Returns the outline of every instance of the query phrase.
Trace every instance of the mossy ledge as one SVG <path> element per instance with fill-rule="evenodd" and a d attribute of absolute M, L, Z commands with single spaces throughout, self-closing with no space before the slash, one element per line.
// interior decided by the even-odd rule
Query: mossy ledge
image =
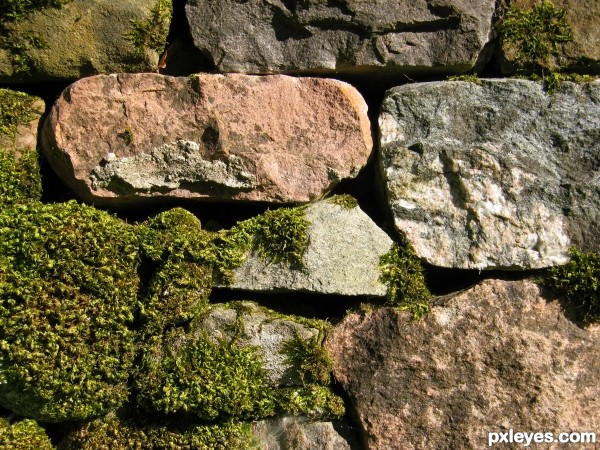
<path fill-rule="evenodd" d="M 20 420 L 12 423 L 3 418 L 0 418 L 0 448 L 9 450 L 29 450 L 33 449 L 40 450 L 53 450 L 54 447 L 45 431 L 35 420 L 29 419 Z"/>

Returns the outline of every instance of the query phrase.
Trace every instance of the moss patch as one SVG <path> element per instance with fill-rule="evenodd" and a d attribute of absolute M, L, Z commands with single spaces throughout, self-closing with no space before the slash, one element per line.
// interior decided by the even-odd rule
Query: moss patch
<path fill-rule="evenodd" d="M 39 99 L 24 93 L 5 89 L 0 89 L 0 136 L 4 136 L 13 141 L 16 138 L 18 127 L 23 125 L 27 125 L 34 120 L 39 119 L 40 115 L 39 111 L 34 107 L 34 103 Z"/>
<path fill-rule="evenodd" d="M 315 420 L 333 420 L 341 418 L 345 413 L 345 409 L 343 401 L 340 397 L 333 393 L 331 389 L 320 385 L 313 384 L 302 387 L 281 388 L 276 391 L 276 401 L 278 413 L 305 416 Z"/>
<path fill-rule="evenodd" d="M 158 0 L 151 10 L 148 17 L 142 21 L 131 21 L 131 29 L 123 37 L 132 43 L 137 57 L 143 57 L 147 50 L 151 50 L 157 52 L 158 54 L 162 53 L 166 45 L 166 41 L 169 30 L 172 12 L 172 0 Z"/>
<path fill-rule="evenodd" d="M 3 406 L 20 414 L 46 421 L 80 420 L 103 413 L 124 403 L 128 394 L 127 381 L 135 352 L 134 335 L 130 328 L 138 292 L 138 244 L 133 229 L 107 213 L 72 202 L 55 205 L 44 205 L 34 202 L 12 206 L 0 211 L 0 391 L 0 401 Z"/>
<path fill-rule="evenodd" d="M 40 170 L 37 152 L 33 150 L 24 150 L 18 153 L 13 150 L 8 150 L 0 148 L 0 207 L 4 207 L 19 202 L 27 202 L 41 199 L 42 187 Z"/>
<path fill-rule="evenodd" d="M 264 258 L 275 263 L 282 263 L 298 267 L 303 267 L 303 256 L 309 244 L 308 231 L 310 224 L 305 217 L 305 208 L 300 206 L 295 208 L 282 208 L 275 210 L 270 210 L 261 215 L 239 223 L 231 229 L 220 233 L 215 242 L 217 250 L 217 271 L 220 282 L 227 284 L 231 281 L 231 271 L 242 264 L 247 253 L 252 249 L 258 252 Z"/>
<path fill-rule="evenodd" d="M 230 417 L 243 418 L 256 418 L 274 415 L 274 406 L 271 389 L 268 385 L 260 356 L 254 347 L 238 347 L 234 342 L 222 342 L 215 344 L 205 336 L 200 336 L 192 341 L 187 341 L 183 330 L 175 329 L 168 332 L 164 339 L 157 338 L 150 344 L 144 357 L 143 366 L 144 373 L 140 376 L 138 385 L 142 401 L 146 401 L 158 411 L 169 414 L 186 412 L 196 414 L 201 420 L 210 421 L 226 419 Z"/>
<path fill-rule="evenodd" d="M 477 85 L 482 85 L 483 81 L 475 74 L 468 74 L 464 75 L 452 76 L 448 77 L 448 81 L 460 81 L 469 82 L 473 83 Z"/>
<path fill-rule="evenodd" d="M 320 329 L 319 334 L 309 339 L 302 339 L 299 335 L 285 343 L 283 350 L 286 355 L 287 363 L 294 367 L 298 367 L 298 375 L 304 385 L 313 383 L 325 385 L 329 384 L 332 370 L 332 363 L 326 350 L 323 345 L 324 335 L 323 329 Z"/>
<path fill-rule="evenodd" d="M 346 194 L 341 194 L 343 195 L 338 195 L 331 197 L 328 201 L 333 204 L 337 205 L 349 210 L 356 208 L 358 206 L 358 202 L 355 198 L 351 196 Z"/>
<path fill-rule="evenodd" d="M 571 306 L 584 324 L 600 323 L 600 254 L 594 252 L 584 253 L 574 248 L 571 251 L 571 261 L 564 265 L 553 267 L 549 269 L 544 281 L 547 286 L 563 296 Z"/>
<path fill-rule="evenodd" d="M 32 449 L 41 450 L 50 450 L 54 449 L 52 444 L 44 429 L 34 420 L 28 419 L 22 420 L 11 424 L 5 418 L 0 418 L 0 449 L 15 450 L 28 450 Z"/>
<path fill-rule="evenodd" d="M 394 243 L 390 251 L 381 257 L 380 262 L 380 271 L 381 269 L 380 281 L 387 285 L 388 289 L 387 293 L 388 303 L 396 306 L 411 313 L 414 319 L 419 319 L 425 316 L 429 311 L 429 300 L 431 295 L 425 283 L 422 266 L 420 261 L 414 251 L 407 242 L 401 242 L 400 244 Z"/>
<path fill-rule="evenodd" d="M 229 421 L 216 425 L 189 425 L 163 420 L 158 423 L 153 423 L 147 420 L 124 420 L 114 417 L 93 421 L 67 437 L 59 446 L 59 450 L 92 450 L 171 449 L 218 450 L 249 450 L 258 449 L 249 423 Z"/>

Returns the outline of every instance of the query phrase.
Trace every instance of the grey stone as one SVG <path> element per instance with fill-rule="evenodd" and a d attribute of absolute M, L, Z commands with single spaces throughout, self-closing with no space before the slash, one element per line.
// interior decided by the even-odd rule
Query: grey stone
<path fill-rule="evenodd" d="M 303 267 L 293 267 L 283 262 L 275 262 L 263 257 L 255 251 L 250 251 L 246 260 L 235 272 L 230 288 L 253 291 L 296 291 L 354 296 L 362 295 L 382 297 L 386 294 L 387 287 L 379 281 L 379 261 L 381 256 L 390 250 L 392 243 L 390 237 L 373 222 L 359 207 L 348 209 L 325 200 L 309 205 L 305 210 L 305 216 L 310 224 L 308 230 L 309 244 L 303 256 Z"/>
<path fill-rule="evenodd" d="M 352 435 L 348 436 L 345 432 L 349 429 L 349 425 L 339 422 L 315 422 L 303 417 L 288 416 L 255 422 L 251 425 L 253 433 L 257 439 L 262 450 L 349 450 L 356 447 L 356 441 Z M 339 432 L 340 427 L 343 433 Z"/>
<path fill-rule="evenodd" d="M 82 77 L 102 73 L 153 71 L 158 69 L 159 52 L 150 48 L 144 48 L 138 55 L 134 44 L 124 36 L 132 30 L 132 21 L 144 22 L 150 17 L 152 9 L 159 0 L 72 0 L 60 8 L 47 8 L 32 13 L 22 20 L 7 25 L 8 32 L 7 41 L 21 47 L 18 61 L 24 62 L 26 67 L 20 70 L 9 50 L 5 48 L 0 49 L 0 82 L 36 82 L 60 80 L 75 80 Z M 164 20 L 159 26 L 152 29 L 150 33 L 167 32 L 169 25 L 168 20 Z M 32 36 L 44 43 L 40 46 L 27 44 L 25 36 Z"/>
<path fill-rule="evenodd" d="M 587 84 L 562 83 L 554 95 L 546 94 L 539 82 L 508 80 L 483 80 L 480 85 L 468 82 L 440 82 L 406 85 L 387 91 L 379 121 L 380 133 L 381 169 L 396 227 L 406 235 L 420 257 L 432 264 L 445 267 L 487 269 L 526 269 L 547 267 L 568 261 L 568 247 L 575 245 L 586 251 L 597 251 L 600 247 L 600 81 Z"/>
<path fill-rule="evenodd" d="M 274 386 L 295 386 L 302 385 L 302 381 L 299 375 L 299 367 L 295 367 L 288 359 L 284 351 L 285 342 L 295 339 L 309 340 L 318 336 L 319 330 L 296 321 L 292 318 L 277 314 L 252 302 L 235 302 L 235 305 L 215 305 L 200 319 L 195 321 L 193 327 L 190 338 L 200 333 L 204 333 L 216 342 L 235 340 L 236 344 L 241 347 L 254 346 L 258 348 L 263 358 L 263 363 L 269 383 Z"/>
<path fill-rule="evenodd" d="M 461 293 L 436 300 L 429 316 L 419 322 L 411 320 L 410 314 L 393 308 L 379 308 L 369 313 L 351 313 L 338 325 L 325 343 L 333 359 L 334 374 L 356 409 L 370 449 L 394 450 L 431 449 L 447 450 L 488 448 L 487 432 L 547 432 L 592 431 L 600 426 L 599 387 L 600 327 L 582 329 L 566 318 L 559 302 L 544 298 L 539 287 L 530 281 L 511 282 L 496 280 L 489 280 Z M 553 449 L 564 448 L 561 444 L 544 444 L 543 448 Z"/>
<path fill-rule="evenodd" d="M 217 69 L 224 72 L 264 73 L 314 72 L 351 74 L 358 73 L 402 74 L 441 73 L 461 73 L 480 66 L 487 56 L 484 48 L 490 39 L 495 0 L 405 0 L 394 2 L 383 0 L 297 1 L 277 0 L 223 1 L 191 0 L 186 4 L 186 12 L 196 47 L 211 57 Z"/>

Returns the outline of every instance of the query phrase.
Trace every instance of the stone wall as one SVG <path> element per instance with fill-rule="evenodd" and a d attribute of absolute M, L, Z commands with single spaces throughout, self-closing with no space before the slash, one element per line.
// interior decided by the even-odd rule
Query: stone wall
<path fill-rule="evenodd" d="M 600 433 L 599 375 L 600 340 L 600 146 L 599 13 L 596 1 L 446 0 L 431 1 L 175 0 L 105 2 L 101 0 L 8 1 L 0 10 L 0 422 L 0 448 L 113 449 L 480 449 L 511 433 L 505 448 L 563 448 L 559 433 Z M 596 448 L 594 442 L 580 441 L 578 448 Z"/>

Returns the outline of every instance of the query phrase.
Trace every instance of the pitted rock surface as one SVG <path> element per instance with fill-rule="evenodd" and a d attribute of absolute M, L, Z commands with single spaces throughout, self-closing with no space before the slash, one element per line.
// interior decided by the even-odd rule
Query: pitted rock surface
<path fill-rule="evenodd" d="M 600 82 L 585 84 L 563 83 L 553 95 L 546 94 L 539 82 L 508 80 L 483 80 L 480 85 L 468 82 L 440 82 L 405 85 L 388 91 L 379 120 L 380 134 L 381 167 L 396 228 L 405 234 L 420 257 L 432 264 L 445 267 L 485 269 L 527 269 L 545 267 L 567 262 L 569 246 L 575 245 L 582 249 L 598 251 L 600 245 Z"/>
<path fill-rule="evenodd" d="M 366 1 L 362 0 L 320 1 L 252 0 L 248 1 L 224 0 L 217 2 L 206 0 L 190 0 L 186 6 L 186 12 L 196 47 L 211 57 L 217 69 L 224 72 L 262 73 L 320 72 L 325 73 L 378 73 L 382 74 L 457 73 L 467 71 L 484 63 L 488 53 L 484 49 L 491 37 L 491 25 L 495 2 L 491 0 L 405 0 L 394 2 L 384 0 Z"/>
<path fill-rule="evenodd" d="M 331 203 L 328 199 L 306 206 L 305 216 L 310 224 L 307 231 L 309 239 L 309 244 L 303 256 L 303 267 L 291 266 L 287 263 L 271 261 L 255 251 L 250 251 L 246 260 L 239 268 L 234 271 L 233 281 L 229 287 L 237 290 L 283 292 L 295 291 L 325 294 L 356 296 L 360 295 L 382 297 L 386 295 L 387 287 L 379 281 L 380 272 L 379 265 L 381 256 L 388 252 L 393 244 L 391 238 L 371 220 L 358 206 L 350 209 Z"/>
<path fill-rule="evenodd" d="M 79 196 L 96 204 L 111 205 L 133 204 L 145 200 L 169 197 L 214 200 L 240 200 L 282 202 L 306 202 L 322 196 L 343 179 L 355 176 L 366 163 L 373 147 L 366 104 L 358 92 L 348 84 L 334 80 L 281 76 L 213 75 L 203 74 L 186 78 L 176 78 L 153 74 L 122 74 L 85 78 L 68 87 L 52 108 L 43 130 L 43 148 L 53 168 Z"/>
<path fill-rule="evenodd" d="M 546 299 L 537 285 L 529 281 L 510 282 L 497 280 L 488 280 L 466 291 L 437 300 L 428 317 L 420 321 L 412 321 L 409 314 L 393 308 L 379 308 L 370 313 L 351 313 L 337 327 L 325 343 L 334 361 L 334 375 L 341 384 L 358 412 L 370 449 L 390 450 L 435 449 L 480 449 L 488 446 L 488 432 L 497 432 L 542 430 L 555 433 L 574 430 L 597 430 L 600 425 L 599 385 L 600 328 L 582 329 L 566 318 L 560 304 Z M 544 444 L 544 448 L 554 449 L 563 448 L 558 444 Z"/>

